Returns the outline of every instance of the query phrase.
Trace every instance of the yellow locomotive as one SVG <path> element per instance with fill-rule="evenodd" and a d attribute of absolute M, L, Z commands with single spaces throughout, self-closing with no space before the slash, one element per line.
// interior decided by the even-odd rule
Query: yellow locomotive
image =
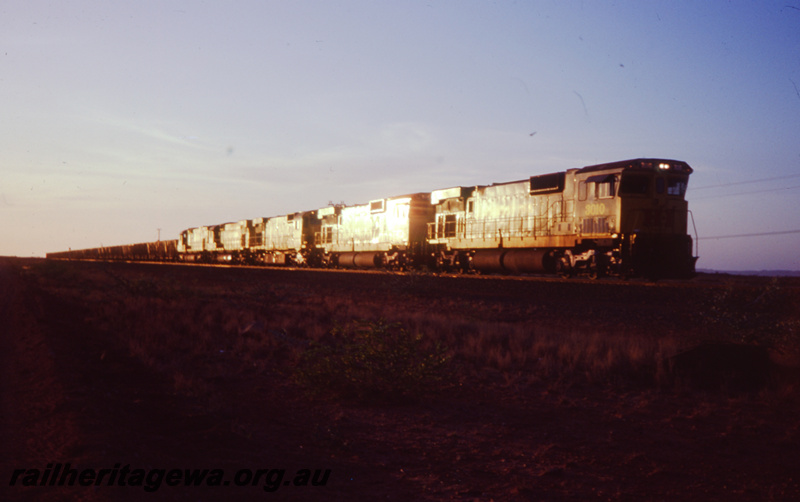
<path fill-rule="evenodd" d="M 685 162 L 662 159 L 637 159 L 568 170 L 564 172 L 534 176 L 526 180 L 482 186 L 450 188 L 431 192 L 431 202 L 435 209 L 434 220 L 428 226 L 428 241 L 439 267 L 446 269 L 470 269 L 516 273 L 557 273 L 566 277 L 582 272 L 591 276 L 610 275 L 684 278 L 693 276 L 696 258 L 692 253 L 692 238 L 687 233 L 688 209 L 685 195 L 691 168 Z"/>

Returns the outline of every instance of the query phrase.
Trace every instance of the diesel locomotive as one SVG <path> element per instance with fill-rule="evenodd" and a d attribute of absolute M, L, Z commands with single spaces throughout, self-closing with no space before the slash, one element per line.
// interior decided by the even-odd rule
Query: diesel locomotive
<path fill-rule="evenodd" d="M 663 159 L 635 159 L 534 176 L 523 180 L 478 186 L 460 186 L 380 199 L 357 205 L 337 205 L 274 217 L 245 220 L 184 230 L 176 240 L 47 254 L 47 258 L 147 260 L 164 260 L 345 268 L 424 269 L 461 272 L 558 274 L 565 278 L 576 275 L 663 278 L 692 278 L 697 257 L 687 228 L 690 214 L 685 196 L 692 168 L 683 161 Z"/>

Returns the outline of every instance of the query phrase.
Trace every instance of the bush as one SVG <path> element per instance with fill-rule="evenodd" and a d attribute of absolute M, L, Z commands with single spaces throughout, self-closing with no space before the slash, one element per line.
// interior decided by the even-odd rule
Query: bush
<path fill-rule="evenodd" d="M 427 393 L 441 389 L 447 385 L 451 377 L 450 364 L 451 359 L 446 350 L 440 343 L 425 341 L 421 334 L 413 334 L 404 329 L 400 323 L 391 323 L 381 320 L 375 322 L 356 321 L 343 328 L 335 328 L 327 341 L 315 342 L 302 354 L 296 372 L 297 381 L 315 395 L 327 394 L 333 396 L 362 399 L 416 399 Z"/>
<path fill-rule="evenodd" d="M 800 300 L 795 289 L 785 287 L 786 282 L 775 277 L 768 285 L 750 288 L 743 288 L 732 282 L 726 287 L 717 291 L 710 296 L 704 309 L 704 322 L 716 333 L 724 334 L 727 341 L 749 344 L 762 344 L 782 350 L 795 350 L 800 339 L 800 322 L 797 317 L 798 307 Z"/>

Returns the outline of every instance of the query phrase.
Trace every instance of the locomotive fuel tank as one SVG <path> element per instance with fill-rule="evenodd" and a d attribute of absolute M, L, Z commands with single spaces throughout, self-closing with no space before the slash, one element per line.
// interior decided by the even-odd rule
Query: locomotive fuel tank
<path fill-rule="evenodd" d="M 511 249 L 485 249 L 477 250 L 472 257 L 471 265 L 473 269 L 483 272 L 500 272 L 516 274 L 528 273 L 549 274 L 556 272 L 556 258 L 553 250 L 539 249 L 509 248 Z"/>

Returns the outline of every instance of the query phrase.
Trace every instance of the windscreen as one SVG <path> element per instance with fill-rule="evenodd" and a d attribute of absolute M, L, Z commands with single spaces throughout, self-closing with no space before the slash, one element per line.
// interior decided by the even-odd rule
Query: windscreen
<path fill-rule="evenodd" d="M 677 196 L 684 196 L 687 188 L 688 182 L 688 178 L 684 176 L 673 176 L 668 178 L 667 189 L 667 194 Z"/>
<path fill-rule="evenodd" d="M 648 192 L 650 184 L 651 176 L 640 174 L 623 174 L 620 184 L 619 191 L 621 195 L 646 195 Z"/>

